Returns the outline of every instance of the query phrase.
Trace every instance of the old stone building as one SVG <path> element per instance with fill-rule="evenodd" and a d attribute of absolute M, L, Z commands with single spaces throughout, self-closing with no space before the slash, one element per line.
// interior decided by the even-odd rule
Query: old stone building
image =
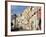
<path fill-rule="evenodd" d="M 22 14 L 20 14 L 19 16 L 16 17 L 16 20 L 14 20 L 14 22 L 15 24 L 14 24 L 14 28 L 18 27 L 17 28 L 20 28 L 21 27 L 22 29 L 19 30 L 37 30 L 38 29 L 39 31 L 40 27 L 39 27 L 39 19 L 41 18 L 39 16 L 42 16 L 40 15 L 41 12 L 39 11 L 40 7 L 37 7 L 35 6 L 33 7 L 31 6 L 31 7 L 28 7 L 25 9 Z M 40 12 L 40 13 L 39 12 Z M 39 13 L 39 14 L 38 14 Z M 16 21 L 16 22 L 15 22 Z"/>

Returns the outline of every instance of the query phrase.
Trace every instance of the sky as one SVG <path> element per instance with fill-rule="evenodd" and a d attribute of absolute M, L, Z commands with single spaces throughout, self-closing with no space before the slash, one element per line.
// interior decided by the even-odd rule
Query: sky
<path fill-rule="evenodd" d="M 17 14 L 17 15 L 22 13 L 27 7 L 28 6 L 21 6 L 11 5 L 11 13 L 13 14 Z"/>

